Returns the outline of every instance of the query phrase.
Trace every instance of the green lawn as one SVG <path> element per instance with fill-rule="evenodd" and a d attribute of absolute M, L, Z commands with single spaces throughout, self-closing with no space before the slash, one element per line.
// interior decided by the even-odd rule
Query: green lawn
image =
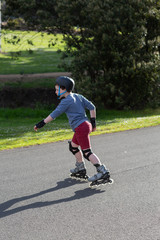
<path fill-rule="evenodd" d="M 62 39 L 62 34 L 58 34 L 55 36 L 52 34 L 49 35 L 45 33 L 39 33 L 31 31 L 30 32 L 16 31 L 8 31 L 10 30 L 4 31 L 3 29 L 2 34 L 2 50 L 3 54 L 0 54 L 0 74 L 26 74 L 33 73 L 56 72 L 60 72 L 65 70 L 59 66 L 61 55 L 61 53 L 56 52 L 59 50 L 63 51 L 65 45 Z M 21 41 L 17 45 L 7 43 L 6 39 L 10 40 L 15 35 L 15 40 L 19 38 Z M 48 44 L 50 43 L 54 44 L 49 47 Z M 29 44 L 28 39 L 31 43 L 33 44 Z"/>
<path fill-rule="evenodd" d="M 32 145 L 54 142 L 71 139 L 73 133 L 68 124 L 68 120 L 64 114 L 52 122 L 46 125 L 41 129 L 37 132 L 34 133 L 33 126 L 43 118 L 44 118 L 53 110 L 42 110 L 20 109 L 0 109 L 0 150 L 11 149 L 21 147 L 26 147 Z M 102 110 L 98 110 L 97 115 L 97 131 L 90 135 L 98 135 L 108 133 L 112 133 L 127 130 L 140 128 L 159 125 L 160 123 L 160 109 L 150 110 L 136 111 L 122 111 Z"/>

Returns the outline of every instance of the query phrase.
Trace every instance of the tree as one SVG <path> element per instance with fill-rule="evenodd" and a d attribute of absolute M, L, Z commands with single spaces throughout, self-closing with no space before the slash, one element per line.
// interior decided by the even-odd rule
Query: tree
<path fill-rule="evenodd" d="M 134 108 L 147 106 L 146 104 L 159 101 L 158 97 L 160 92 L 159 83 L 159 68 L 160 52 L 158 38 L 160 35 L 160 0 L 133 0 L 44 0 L 31 0 L 27 1 L 21 0 L 7 0 L 8 9 L 18 9 L 18 14 L 21 14 L 29 25 L 35 28 L 52 32 L 59 30 L 64 34 L 64 38 L 66 42 L 66 51 L 65 56 L 71 57 L 72 61 L 66 66 L 67 70 L 71 70 L 76 81 L 78 91 L 84 93 L 90 97 L 96 102 L 108 107 L 121 108 Z"/>
<path fill-rule="evenodd" d="M 9 16 L 8 17 L 8 18 L 13 17 L 15 18 L 22 17 L 25 21 L 28 26 L 28 29 L 30 29 L 42 31 L 46 30 L 49 32 L 53 32 L 55 29 L 55 22 L 57 18 L 57 13 L 55 12 L 56 0 L 26 0 L 28 1 L 22 0 L 6 0 L 6 10 L 5 15 Z"/>
<path fill-rule="evenodd" d="M 1 14 L 1 0 L 0 1 L 0 53 L 1 51 L 1 25 L 2 21 Z"/>
<path fill-rule="evenodd" d="M 2 52 L 1 40 L 2 36 L 2 13 L 4 9 L 5 5 L 5 1 L 4 0 L 0 0 L 0 52 Z"/>
<path fill-rule="evenodd" d="M 107 107 L 124 108 L 128 108 L 143 107 L 155 97 L 157 98 L 159 93 L 159 84 L 158 80 L 159 76 L 158 72 L 159 66 L 158 37 L 160 34 L 160 24 L 159 7 L 160 1 L 155 2 L 147 0 L 139 1 L 127 0 L 110 0 L 74 1 L 68 0 L 66 1 L 59 1 L 57 11 L 61 20 L 60 27 L 64 34 L 67 45 L 68 52 L 72 54 L 73 60 L 70 68 L 76 79 L 79 90 L 88 95 L 97 102 L 102 103 Z M 72 26 L 77 26 L 77 34 Z"/>

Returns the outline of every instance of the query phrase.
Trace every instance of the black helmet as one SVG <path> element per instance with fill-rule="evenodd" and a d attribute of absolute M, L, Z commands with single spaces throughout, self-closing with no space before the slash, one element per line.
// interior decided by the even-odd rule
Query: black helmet
<path fill-rule="evenodd" d="M 58 84 L 60 86 L 64 86 L 67 91 L 68 92 L 72 91 L 74 89 L 75 83 L 73 79 L 69 77 L 65 76 L 61 76 L 56 79 L 56 84 Z"/>

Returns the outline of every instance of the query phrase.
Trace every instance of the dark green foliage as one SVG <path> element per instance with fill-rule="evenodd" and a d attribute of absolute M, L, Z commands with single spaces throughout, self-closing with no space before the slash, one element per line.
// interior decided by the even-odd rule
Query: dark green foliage
<path fill-rule="evenodd" d="M 39 31 L 48 29 L 48 32 L 53 30 L 55 25 L 55 20 L 57 19 L 57 15 L 54 9 L 56 5 L 56 0 L 10 0 L 6 0 L 6 6 L 5 15 L 12 18 L 19 17 L 23 17 L 29 29 L 39 30 Z"/>
<path fill-rule="evenodd" d="M 158 37 L 160 34 L 160 25 L 159 0 L 157 3 L 146 0 L 141 1 L 111 0 L 73 1 L 59 1 L 57 11 L 62 22 L 61 29 L 65 35 L 68 53 L 72 54 L 74 58 L 69 68 L 72 72 L 76 80 L 77 90 L 90 97 L 96 102 L 102 104 L 106 107 L 123 108 L 132 108 L 143 107 L 150 103 L 158 102 L 159 94 L 159 67 Z M 73 26 L 77 27 L 76 30 Z"/>
<path fill-rule="evenodd" d="M 72 61 L 65 61 L 65 66 L 67 70 L 72 71 L 76 84 L 77 91 L 84 94 L 102 106 L 114 108 L 137 108 L 146 106 L 149 104 L 153 106 L 160 103 L 160 22 L 160 0 L 66 0 L 56 0 L 52 1 L 46 0 L 37 1 L 7 0 L 6 2 L 11 5 L 24 2 L 24 6 L 19 6 L 23 8 L 23 12 L 26 22 L 28 17 L 31 17 L 32 22 L 39 29 L 43 29 L 50 31 L 60 30 L 64 34 L 64 38 L 66 42 L 66 52 L 64 56 L 72 57 Z M 13 6 L 17 9 L 18 6 Z"/>

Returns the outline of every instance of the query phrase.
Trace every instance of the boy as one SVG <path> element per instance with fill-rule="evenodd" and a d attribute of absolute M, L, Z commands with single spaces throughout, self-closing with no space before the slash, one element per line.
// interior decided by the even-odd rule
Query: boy
<path fill-rule="evenodd" d="M 97 173 L 93 177 L 89 177 L 88 180 L 90 182 L 95 182 L 97 183 L 100 179 L 106 182 L 110 182 L 110 175 L 108 170 L 101 163 L 98 157 L 92 152 L 91 148 L 90 139 L 89 135 L 91 132 L 96 130 L 96 112 L 95 107 L 92 102 L 91 102 L 81 95 L 72 93 L 75 85 L 74 80 L 70 78 L 65 76 L 61 76 L 56 79 L 55 92 L 58 97 L 61 101 L 55 110 L 46 118 L 34 126 L 35 131 L 42 127 L 46 124 L 50 122 L 61 114 L 66 113 L 71 127 L 74 132 L 74 134 L 71 142 L 69 142 L 69 149 L 76 158 L 76 168 L 70 170 L 72 176 L 83 178 L 87 178 L 85 165 L 83 157 L 84 158 L 91 162 L 97 169 Z M 84 109 L 88 109 L 90 112 L 90 119 L 91 123 L 89 122 Z M 81 150 L 78 149 L 80 145 Z"/>

